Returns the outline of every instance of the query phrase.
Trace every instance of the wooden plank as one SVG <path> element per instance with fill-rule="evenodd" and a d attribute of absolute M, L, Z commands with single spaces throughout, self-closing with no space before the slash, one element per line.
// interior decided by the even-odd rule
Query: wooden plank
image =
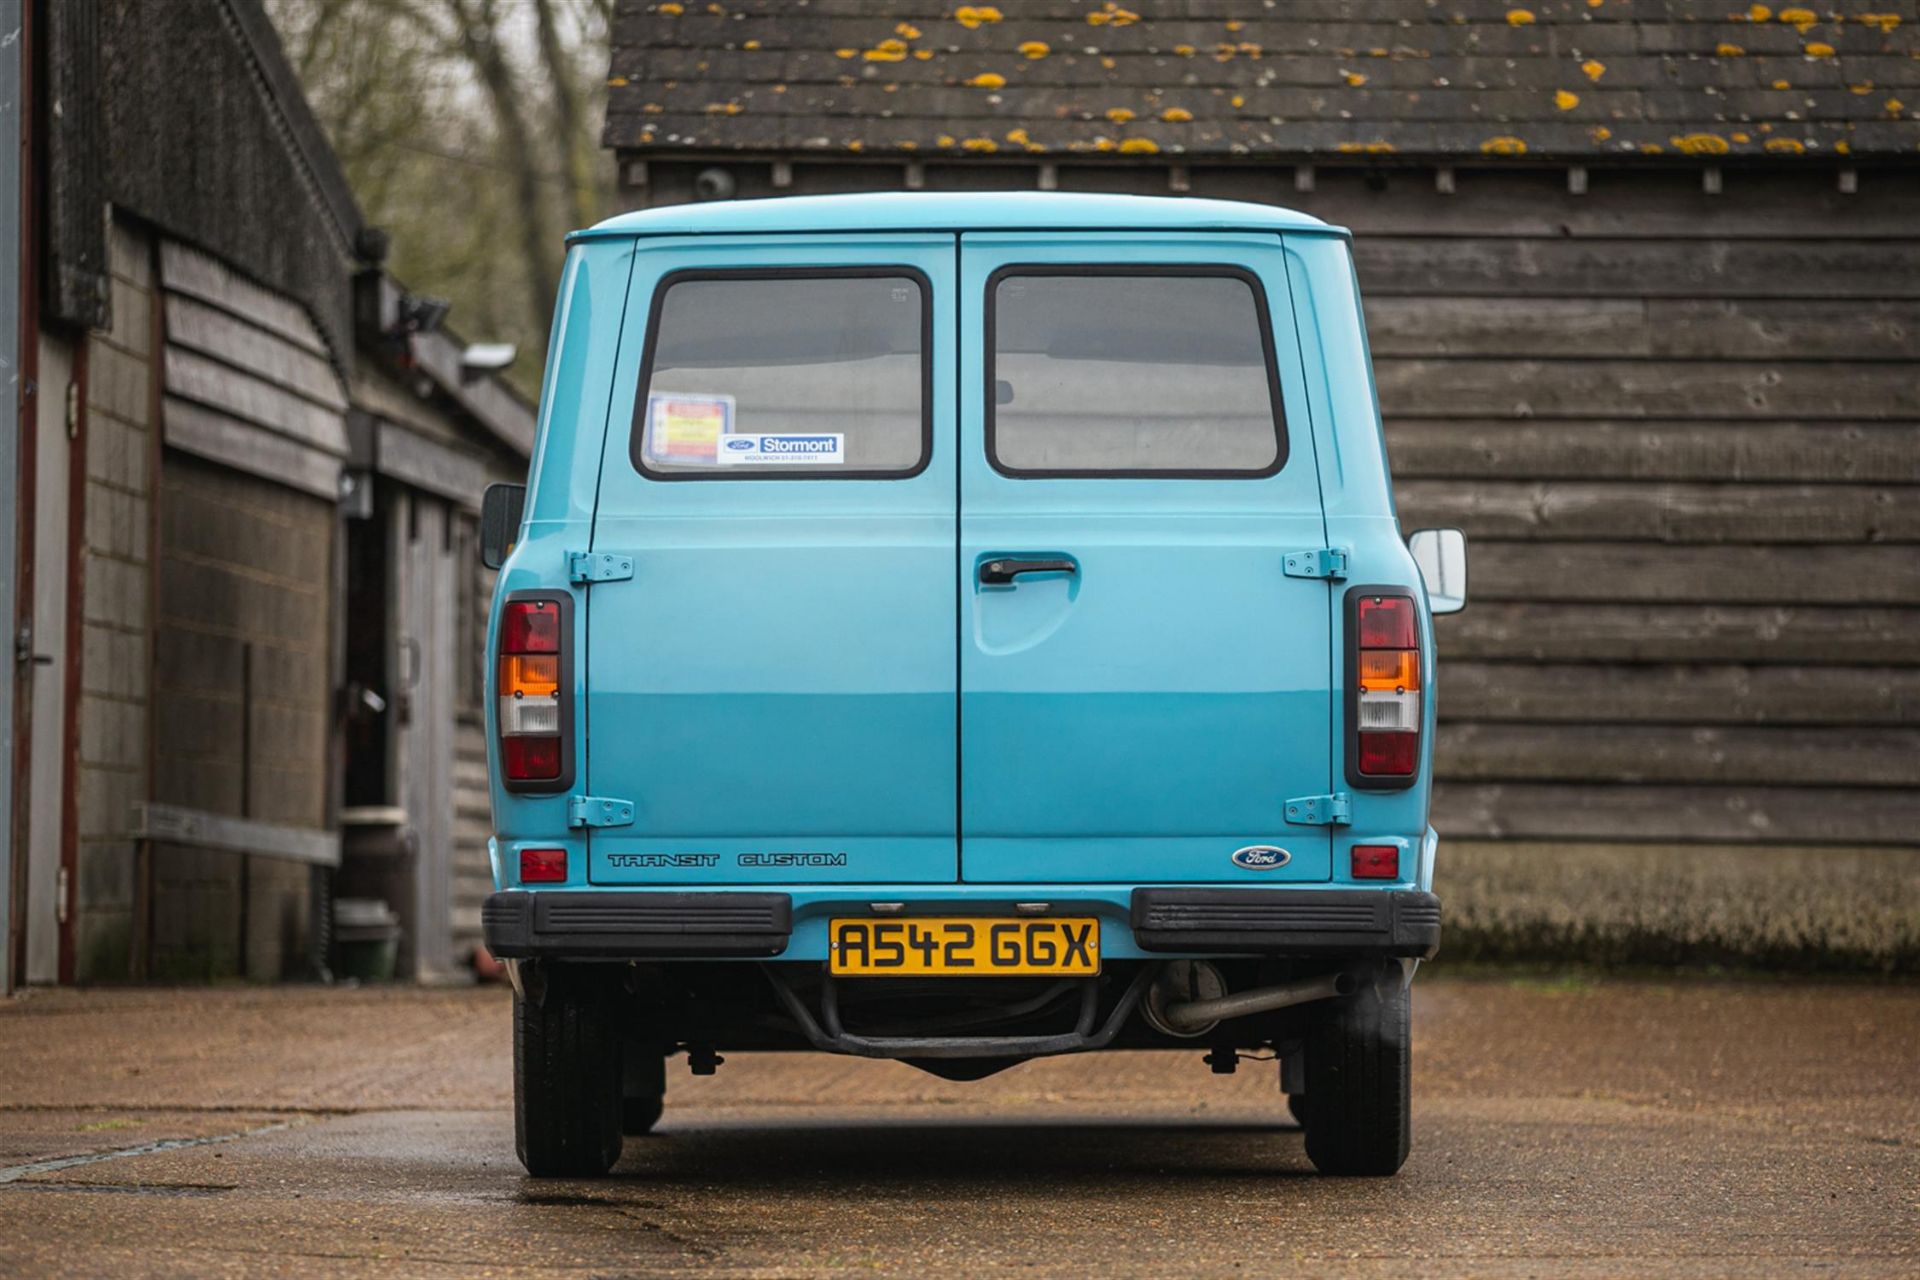
<path fill-rule="evenodd" d="M 200 251 L 165 238 L 160 243 L 161 281 L 167 291 L 185 294 L 221 308 L 324 359 L 330 353 L 309 313 L 297 302 L 238 275 L 216 259 Z"/>
<path fill-rule="evenodd" d="M 170 344 L 164 353 L 165 386 L 170 397 L 195 401 L 230 418 L 243 420 L 315 449 L 343 458 L 348 452 L 344 415 L 204 356 Z"/>
<path fill-rule="evenodd" d="M 1369 341 L 1375 357 L 1614 357 L 1723 358 L 1738 361 L 1886 359 L 1920 363 L 1920 303 L 1773 299 L 1727 300 L 1594 298 L 1422 298 L 1385 296 L 1365 302 Z"/>
<path fill-rule="evenodd" d="M 1474 661 L 1448 657 L 1438 670 L 1438 710 L 1444 722 L 1496 721 L 1520 723 L 1605 724 L 1909 726 L 1920 723 L 1920 667 L 1870 666 L 1854 667 L 1756 666 L 1735 664 L 1643 665 Z"/>
<path fill-rule="evenodd" d="M 188 847 L 282 859 L 314 865 L 336 867 L 340 864 L 340 840 L 337 832 L 251 820 L 173 805 L 143 802 L 135 806 L 135 838 Z"/>
<path fill-rule="evenodd" d="M 1443 421 L 1388 418 L 1386 429 L 1389 454 L 1395 476 L 1473 479 L 1605 479 L 1893 483 L 1920 483 L 1920 431 L 1911 424 L 1871 423 L 1617 421 L 1576 419 L 1543 422 L 1481 420 Z"/>
<path fill-rule="evenodd" d="M 164 438 L 166 445 L 333 502 L 338 501 L 341 464 L 337 457 L 186 400 L 168 396 L 164 403 Z"/>
<path fill-rule="evenodd" d="M 453 501 L 466 510 L 477 512 L 486 481 L 485 467 L 477 455 L 452 448 L 382 419 L 378 424 L 377 467 L 381 474 Z"/>
<path fill-rule="evenodd" d="M 1355 240 L 1355 258 L 1364 295 L 1606 297 L 1907 299 L 1920 297 L 1920 255 L 1915 245 L 1853 240 L 1837 233 L 1834 238 L 1815 238 L 1816 227 L 1801 239 L 1682 242 L 1629 238 L 1447 238 L 1376 235 Z"/>
<path fill-rule="evenodd" d="M 1483 540 L 1470 547 L 1470 598 L 1485 601 L 1614 603 L 1627 602 L 1872 605 L 1877 604 L 1920 605 L 1920 556 L 1907 546 L 1810 546 L 1788 549 L 1742 546 L 1664 546 L 1641 543 L 1536 544 Z"/>
<path fill-rule="evenodd" d="M 1373 362 L 1383 414 L 1403 419 L 1511 417 L 1526 418 L 1658 417 L 1747 421 L 1772 418 L 1920 419 L 1920 379 L 1913 365 L 1890 362 L 1750 362 L 1584 359 L 1531 360 L 1382 358 Z"/>
<path fill-rule="evenodd" d="M 174 295 L 165 300 L 167 341 L 210 357 L 265 380 L 336 413 L 344 413 L 349 403 L 332 365 L 324 358 L 267 330 L 185 295 Z"/>
<path fill-rule="evenodd" d="M 1912 789 L 1665 786 L 1583 786 L 1561 783 L 1480 785 L 1455 783 L 1436 786 L 1431 821 L 1446 837 L 1498 839 L 1680 841 L 1912 846 L 1920 826 L 1920 792 Z"/>
<path fill-rule="evenodd" d="M 1920 486 L 1681 484 L 1630 482 L 1477 482 L 1409 480 L 1394 486 L 1402 527 L 1459 526 L 1473 538 L 1606 541 L 1631 540 L 1677 543 L 1908 543 L 1920 541 Z"/>
<path fill-rule="evenodd" d="M 1435 777 L 1448 782 L 1562 782 L 1592 784 L 1653 784 L 1710 783 L 1735 785 L 1920 787 L 1920 730 L 1860 727 L 1700 727 L 1640 725 L 1567 725 L 1452 723 L 1441 726 L 1435 750 Z"/>
<path fill-rule="evenodd" d="M 1448 665 L 1453 659 L 1552 662 L 1649 662 L 1920 666 L 1920 609 L 1856 607 L 1778 607 L 1677 604 L 1608 605 L 1493 602 L 1479 599 L 1460 613 L 1435 619 L 1444 706 Z"/>

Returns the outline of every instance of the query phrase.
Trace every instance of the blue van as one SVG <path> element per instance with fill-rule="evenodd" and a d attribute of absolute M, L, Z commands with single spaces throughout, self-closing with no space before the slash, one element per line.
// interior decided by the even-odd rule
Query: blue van
<path fill-rule="evenodd" d="M 1281 1059 L 1280 1085 L 1322 1172 L 1391 1175 L 1409 1151 L 1409 983 L 1440 937 L 1428 809 L 1434 724 L 1431 614 L 1463 604 L 1465 542 L 1454 529 L 1399 534 L 1346 231 L 1284 209 L 1219 201 L 1027 193 L 838 196 L 692 205 L 616 217 L 569 241 L 529 485 L 487 494 L 483 550 L 501 568 L 488 637 L 495 892 L 484 905 L 485 940 L 514 976 L 517 1150 L 533 1175 L 597 1176 L 660 1117 L 668 1055 L 710 1074 L 729 1052 L 812 1050 L 902 1061 L 952 1080 L 973 1080 L 1036 1056 L 1114 1049 L 1199 1050 L 1218 1073 L 1252 1050 Z"/>

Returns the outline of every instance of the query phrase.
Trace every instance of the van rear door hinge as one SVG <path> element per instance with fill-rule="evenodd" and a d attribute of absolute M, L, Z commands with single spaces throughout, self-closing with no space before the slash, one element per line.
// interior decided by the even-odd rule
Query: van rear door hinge
<path fill-rule="evenodd" d="M 1285 815 L 1287 823 L 1299 825 L 1320 826 L 1348 825 L 1351 816 L 1350 799 L 1345 792 L 1332 794 L 1289 798 L 1285 803 Z"/>
<path fill-rule="evenodd" d="M 1332 580 L 1345 578 L 1348 572 L 1349 554 L 1348 549 L 1327 547 L 1286 553 L 1283 561 L 1285 575 L 1299 578 Z"/>
<path fill-rule="evenodd" d="M 577 795 L 569 797 L 568 814 L 569 828 L 602 828 L 628 826 L 634 822 L 634 805 L 632 801 L 614 798 Z"/>
<path fill-rule="evenodd" d="M 611 553 L 574 551 L 568 554 L 569 582 L 576 584 L 629 580 L 633 578 L 634 566 L 633 557 Z"/>

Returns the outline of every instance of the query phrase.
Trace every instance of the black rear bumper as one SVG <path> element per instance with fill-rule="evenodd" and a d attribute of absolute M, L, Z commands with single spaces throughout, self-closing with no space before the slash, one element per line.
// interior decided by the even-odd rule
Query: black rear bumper
<path fill-rule="evenodd" d="M 1139 888 L 1131 896 L 1131 921 L 1137 945 L 1150 952 L 1237 952 L 1298 956 L 1431 958 L 1439 949 L 1441 904 L 1434 894 L 1407 890 L 1354 890 Z"/>
<path fill-rule="evenodd" d="M 779 893 L 653 891 L 630 893 L 507 890 L 490 895 L 482 907 L 483 934 L 488 949 L 498 958 L 572 958 L 767 957 L 782 953 L 791 937 L 791 898 Z"/>

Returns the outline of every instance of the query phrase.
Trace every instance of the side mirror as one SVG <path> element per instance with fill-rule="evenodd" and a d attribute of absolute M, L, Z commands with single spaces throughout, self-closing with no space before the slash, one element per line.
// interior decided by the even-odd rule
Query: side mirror
<path fill-rule="evenodd" d="M 1427 589 L 1431 609 L 1434 614 L 1451 614 L 1465 608 L 1468 580 L 1467 545 L 1464 533 L 1456 528 L 1416 530 L 1409 539 L 1409 548 L 1419 568 Z"/>
<path fill-rule="evenodd" d="M 497 570 L 504 564 L 519 535 L 527 488 L 519 484 L 496 483 L 487 487 L 482 500 L 480 526 L 480 559 L 485 567 Z"/>

